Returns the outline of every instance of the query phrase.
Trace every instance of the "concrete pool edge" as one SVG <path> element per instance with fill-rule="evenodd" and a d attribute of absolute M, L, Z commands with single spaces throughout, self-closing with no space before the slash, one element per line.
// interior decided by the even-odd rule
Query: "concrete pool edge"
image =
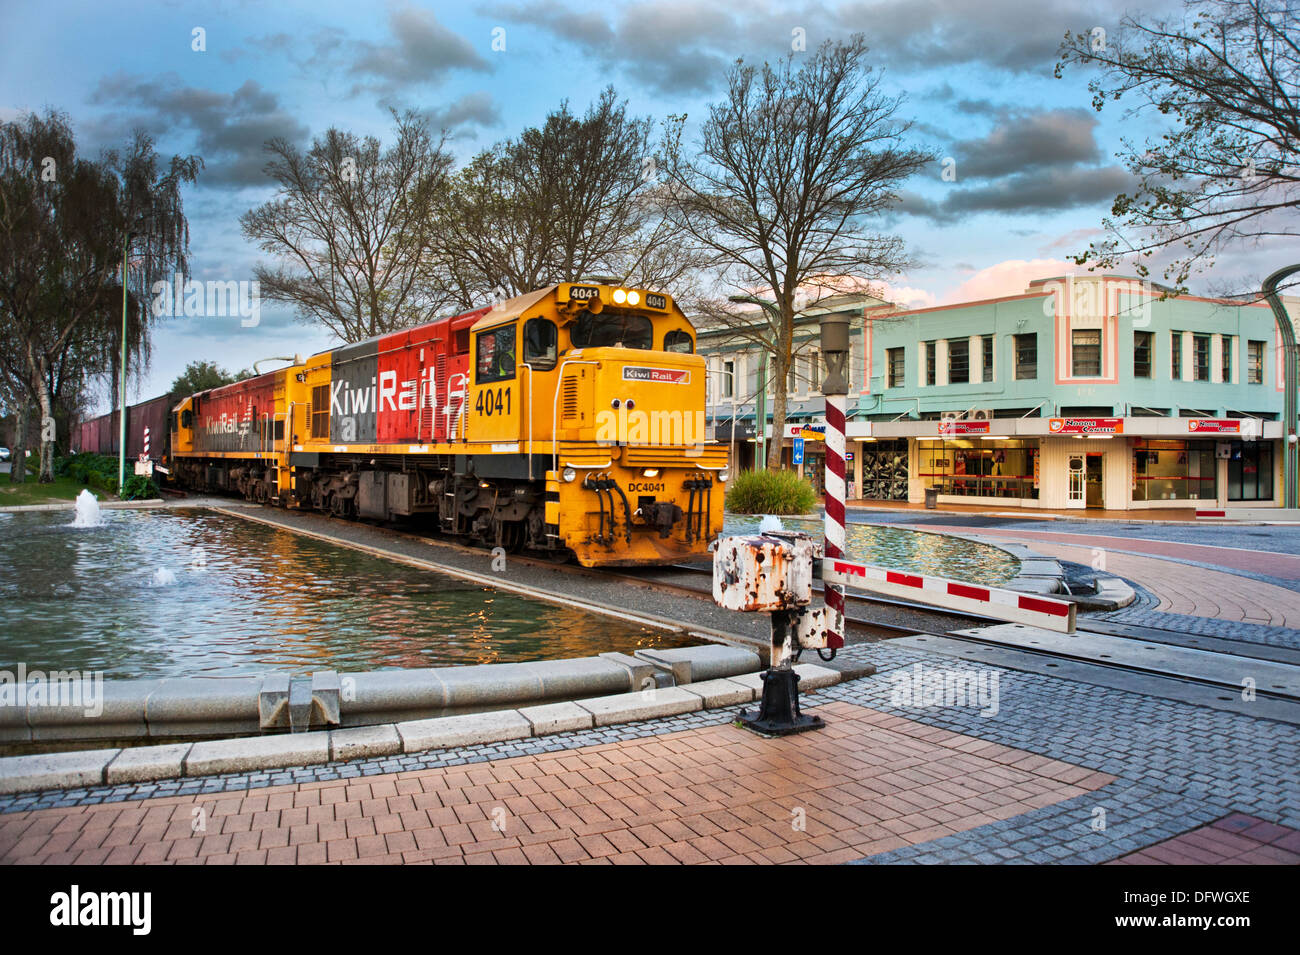
<path fill-rule="evenodd" d="M 389 755 L 422 753 L 470 745 L 536 737 L 579 729 L 588 729 L 751 703 L 762 694 L 761 673 L 753 672 L 585 699 L 449 716 L 334 729 L 151 746 L 35 754 L 0 758 L 0 794 L 30 793 L 181 778 L 205 777 L 224 773 L 302 767 Z M 874 666 L 849 672 L 813 664 L 796 665 L 804 691 L 814 691 L 874 672 Z"/>
<path fill-rule="evenodd" d="M 101 744 L 129 748 L 134 741 L 173 742 L 261 733 L 359 727 L 410 720 L 464 715 L 507 707 L 532 706 L 735 676 L 758 670 L 763 661 L 754 650 L 715 644 L 668 649 L 640 649 L 632 655 L 612 651 L 596 656 L 526 662 L 347 672 L 320 670 L 304 676 L 274 670 L 251 676 L 219 678 L 181 677 L 102 681 L 71 679 L 18 692 L 18 684 L 11 684 L 0 707 L 0 742 L 12 751 L 45 746 Z"/>

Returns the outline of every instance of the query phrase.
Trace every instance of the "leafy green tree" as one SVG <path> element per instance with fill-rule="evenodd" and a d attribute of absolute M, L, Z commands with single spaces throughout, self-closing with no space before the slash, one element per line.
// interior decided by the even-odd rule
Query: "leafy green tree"
<path fill-rule="evenodd" d="M 179 393 L 189 395 L 230 384 L 251 376 L 251 371 L 245 370 L 232 374 L 214 362 L 200 360 L 190 362 L 183 371 L 173 382 L 170 389 L 171 393 Z"/>
<path fill-rule="evenodd" d="M 52 110 L 43 116 L 30 113 L 0 125 L 0 326 L 0 370 L 21 381 L 40 413 L 40 482 L 52 482 L 59 380 L 84 381 L 88 375 L 102 374 L 121 342 L 123 287 L 122 264 L 125 248 L 133 261 L 125 276 L 129 339 L 137 356 L 147 349 L 151 286 L 175 273 L 187 274 L 188 227 L 181 195 L 182 184 L 194 181 L 202 164 L 198 157 L 160 159 L 149 136 L 137 131 L 123 152 L 111 151 L 94 161 L 78 156 L 75 137 L 66 117 Z"/>

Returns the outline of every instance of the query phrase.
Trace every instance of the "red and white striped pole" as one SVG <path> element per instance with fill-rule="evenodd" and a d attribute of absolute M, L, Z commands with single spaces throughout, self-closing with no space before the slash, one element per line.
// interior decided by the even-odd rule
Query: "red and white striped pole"
<path fill-rule="evenodd" d="M 826 315 L 821 320 L 821 345 L 827 368 L 822 387 L 825 403 L 826 424 L 824 551 L 826 560 L 845 558 L 845 495 L 846 491 L 845 434 L 848 384 L 844 374 L 849 354 L 849 318 L 845 315 Z M 827 648 L 833 651 L 845 645 L 844 586 L 831 583 L 823 577 L 824 602 L 830 613 L 827 622 Z"/>

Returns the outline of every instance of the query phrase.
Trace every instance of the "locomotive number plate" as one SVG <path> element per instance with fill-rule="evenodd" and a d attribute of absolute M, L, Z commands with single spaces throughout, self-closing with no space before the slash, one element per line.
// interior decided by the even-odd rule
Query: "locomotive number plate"
<path fill-rule="evenodd" d="M 586 301 L 600 298 L 600 287 L 572 286 L 569 290 L 569 296 L 571 301 Z"/>

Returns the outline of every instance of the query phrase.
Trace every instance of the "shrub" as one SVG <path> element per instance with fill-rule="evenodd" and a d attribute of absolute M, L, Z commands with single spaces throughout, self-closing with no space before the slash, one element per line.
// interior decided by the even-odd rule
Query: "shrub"
<path fill-rule="evenodd" d="M 121 500 L 140 500 L 158 498 L 160 494 L 157 486 L 151 478 L 133 474 L 127 477 L 121 496 Z"/>
<path fill-rule="evenodd" d="M 816 505 L 818 496 L 813 486 L 795 472 L 783 469 L 748 471 L 737 475 L 730 484 L 725 499 L 726 509 L 734 513 L 784 515 L 809 513 Z"/>

